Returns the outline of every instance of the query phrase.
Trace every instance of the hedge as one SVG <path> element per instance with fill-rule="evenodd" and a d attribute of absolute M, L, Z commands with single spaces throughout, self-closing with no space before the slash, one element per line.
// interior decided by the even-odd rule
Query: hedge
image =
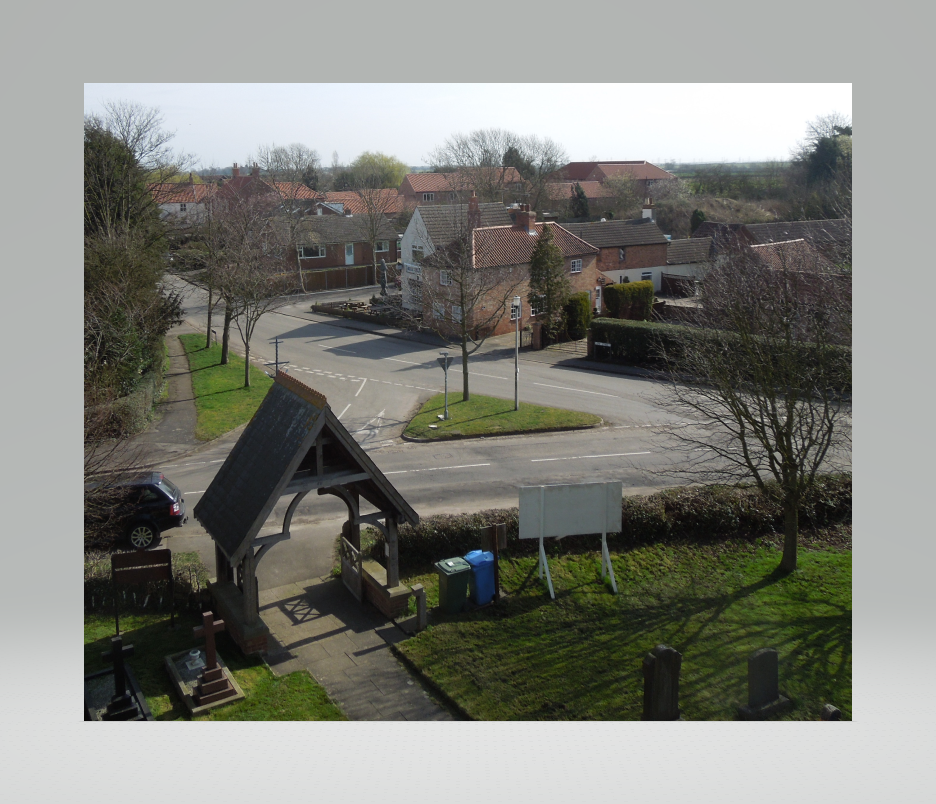
<path fill-rule="evenodd" d="M 624 550 L 641 544 L 675 542 L 706 542 L 745 539 L 783 532 L 783 515 L 779 495 L 771 491 L 765 494 L 752 485 L 675 488 L 648 495 L 627 496 L 622 499 L 622 532 L 608 534 L 609 549 Z M 519 508 L 485 510 L 472 514 L 445 514 L 426 517 L 416 526 L 402 525 L 399 531 L 399 553 L 401 569 L 408 573 L 427 571 L 439 560 L 463 555 L 481 547 L 479 530 L 486 525 L 506 523 L 508 548 L 502 552 L 505 556 L 536 555 L 538 539 L 519 540 Z M 801 528 L 820 528 L 851 521 L 852 510 L 851 474 L 821 476 L 803 500 L 799 512 Z M 598 549 L 593 536 L 570 536 L 559 540 L 549 539 L 546 544 L 551 554 L 588 552 Z M 362 536 L 362 546 L 368 555 L 378 561 L 384 561 L 384 539 L 376 529 L 368 528 Z"/>
<path fill-rule="evenodd" d="M 606 286 L 603 291 L 605 305 L 614 318 L 634 317 L 638 320 L 649 320 L 652 314 L 654 295 L 653 281 L 648 280 L 623 283 Z"/>
<path fill-rule="evenodd" d="M 588 292 L 580 292 L 572 295 L 569 299 L 564 308 L 566 325 L 568 337 L 572 340 L 580 340 L 586 338 L 593 314 L 590 298 Z"/>

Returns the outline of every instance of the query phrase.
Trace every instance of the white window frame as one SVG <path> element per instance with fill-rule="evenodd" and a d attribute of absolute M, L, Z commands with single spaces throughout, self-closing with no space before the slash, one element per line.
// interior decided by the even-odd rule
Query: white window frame
<path fill-rule="evenodd" d="M 544 312 L 540 305 L 544 304 L 544 296 L 538 296 L 534 301 L 530 301 L 530 313 L 531 317 L 537 316 Z"/>
<path fill-rule="evenodd" d="M 446 270 L 440 270 L 439 275 L 439 281 L 440 285 L 446 286 L 450 286 L 453 284 L 451 279 L 450 272 Z"/>
<path fill-rule="evenodd" d="M 624 247 L 620 247 L 622 248 L 619 248 L 619 261 L 624 261 L 626 258 L 626 250 Z"/>
<path fill-rule="evenodd" d="M 399 238 L 396 241 L 396 249 L 399 256 L 402 246 L 402 242 Z"/>
<path fill-rule="evenodd" d="M 432 314 L 434 319 L 440 320 L 444 320 L 445 316 L 444 309 L 444 304 L 440 302 L 434 302 L 432 306 Z"/>
<path fill-rule="evenodd" d="M 389 252 L 389 240 L 377 240 L 376 243 L 376 248 L 375 253 L 382 253 Z"/>
<path fill-rule="evenodd" d="M 412 260 L 416 263 L 420 262 L 424 257 L 424 248 L 420 245 L 413 245 L 411 249 L 412 255 Z"/>
<path fill-rule="evenodd" d="M 421 277 L 421 267 L 417 265 L 410 263 L 404 263 L 406 271 L 406 273 L 417 277 Z"/>
<path fill-rule="evenodd" d="M 422 200 L 425 202 L 434 201 L 434 192 L 426 192 L 422 194 Z"/>
<path fill-rule="evenodd" d="M 463 309 L 461 306 L 452 304 L 451 309 L 451 313 L 452 321 L 456 323 L 461 323 L 463 319 Z"/>
<path fill-rule="evenodd" d="M 306 246 L 299 246 L 299 259 L 308 259 L 321 258 L 327 256 L 327 249 L 325 245 L 310 245 Z M 319 253 L 314 254 L 311 252 L 314 250 Z M 309 253 L 305 253 L 307 250 Z"/>
<path fill-rule="evenodd" d="M 582 270 L 583 259 L 571 259 L 571 273 L 580 273 Z"/>
<path fill-rule="evenodd" d="M 518 316 L 517 317 L 518 308 L 511 302 L 509 306 L 510 308 L 510 321 L 516 321 Z"/>
<path fill-rule="evenodd" d="M 179 206 L 179 211 L 182 212 L 186 212 L 187 210 L 187 203 L 180 203 Z"/>
<path fill-rule="evenodd" d="M 641 281 L 653 281 L 653 276 L 652 271 L 642 271 L 641 276 Z"/>

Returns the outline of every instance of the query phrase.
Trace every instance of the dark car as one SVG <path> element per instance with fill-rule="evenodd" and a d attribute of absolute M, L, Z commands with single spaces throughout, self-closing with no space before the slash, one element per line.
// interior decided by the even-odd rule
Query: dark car
<path fill-rule="evenodd" d="M 134 549 L 147 549 L 159 543 L 162 531 L 183 525 L 187 520 L 184 500 L 178 487 L 160 472 L 149 472 L 125 481 L 87 484 L 85 488 L 85 526 L 86 538 L 94 546 L 109 546 L 116 539 L 125 538 Z"/>

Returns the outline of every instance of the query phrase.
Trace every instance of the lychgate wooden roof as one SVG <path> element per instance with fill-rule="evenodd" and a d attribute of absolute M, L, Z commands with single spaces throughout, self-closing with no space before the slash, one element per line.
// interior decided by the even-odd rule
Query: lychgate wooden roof
<path fill-rule="evenodd" d="M 398 522 L 419 523 L 418 515 L 388 480 L 332 412 L 325 397 L 289 375 L 278 373 L 274 384 L 192 513 L 232 563 L 239 561 L 261 529 L 279 499 L 288 494 L 339 487 L 355 491 L 376 508 L 396 517 Z"/>

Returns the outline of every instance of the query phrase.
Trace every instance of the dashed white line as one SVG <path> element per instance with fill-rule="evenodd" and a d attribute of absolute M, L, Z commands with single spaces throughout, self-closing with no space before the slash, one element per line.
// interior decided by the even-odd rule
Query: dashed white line
<path fill-rule="evenodd" d="M 473 372 L 471 376 L 476 376 L 497 379 L 502 380 L 506 380 L 509 378 L 498 377 L 498 376 L 482 374 L 482 373 Z"/>
<path fill-rule="evenodd" d="M 385 475 L 405 473 L 412 473 L 430 471 L 451 470 L 456 469 L 482 467 L 492 465 L 489 463 L 480 463 L 482 464 L 465 465 L 441 467 L 437 467 L 421 469 L 405 470 L 400 470 L 388 472 L 384 472 Z"/>
<path fill-rule="evenodd" d="M 531 459 L 531 462 L 546 462 L 568 460 L 615 457 L 629 456 L 651 454 L 648 450 L 642 452 L 638 452 L 598 455 L 592 455 L 565 457 L 541 459 Z"/>
<path fill-rule="evenodd" d="M 367 380 L 368 379 L 364 378 L 360 387 L 356 393 L 355 392 L 355 397 L 357 397 L 360 393 L 367 381 Z"/>
<path fill-rule="evenodd" d="M 197 495 L 205 493 L 205 489 L 200 491 L 189 491 L 182 493 L 185 495 Z"/>
<path fill-rule="evenodd" d="M 582 393 L 605 396 L 614 398 L 618 398 L 617 395 L 582 390 L 559 386 L 550 385 L 539 383 L 532 383 L 535 385 L 562 390 L 567 390 L 576 393 Z"/>

